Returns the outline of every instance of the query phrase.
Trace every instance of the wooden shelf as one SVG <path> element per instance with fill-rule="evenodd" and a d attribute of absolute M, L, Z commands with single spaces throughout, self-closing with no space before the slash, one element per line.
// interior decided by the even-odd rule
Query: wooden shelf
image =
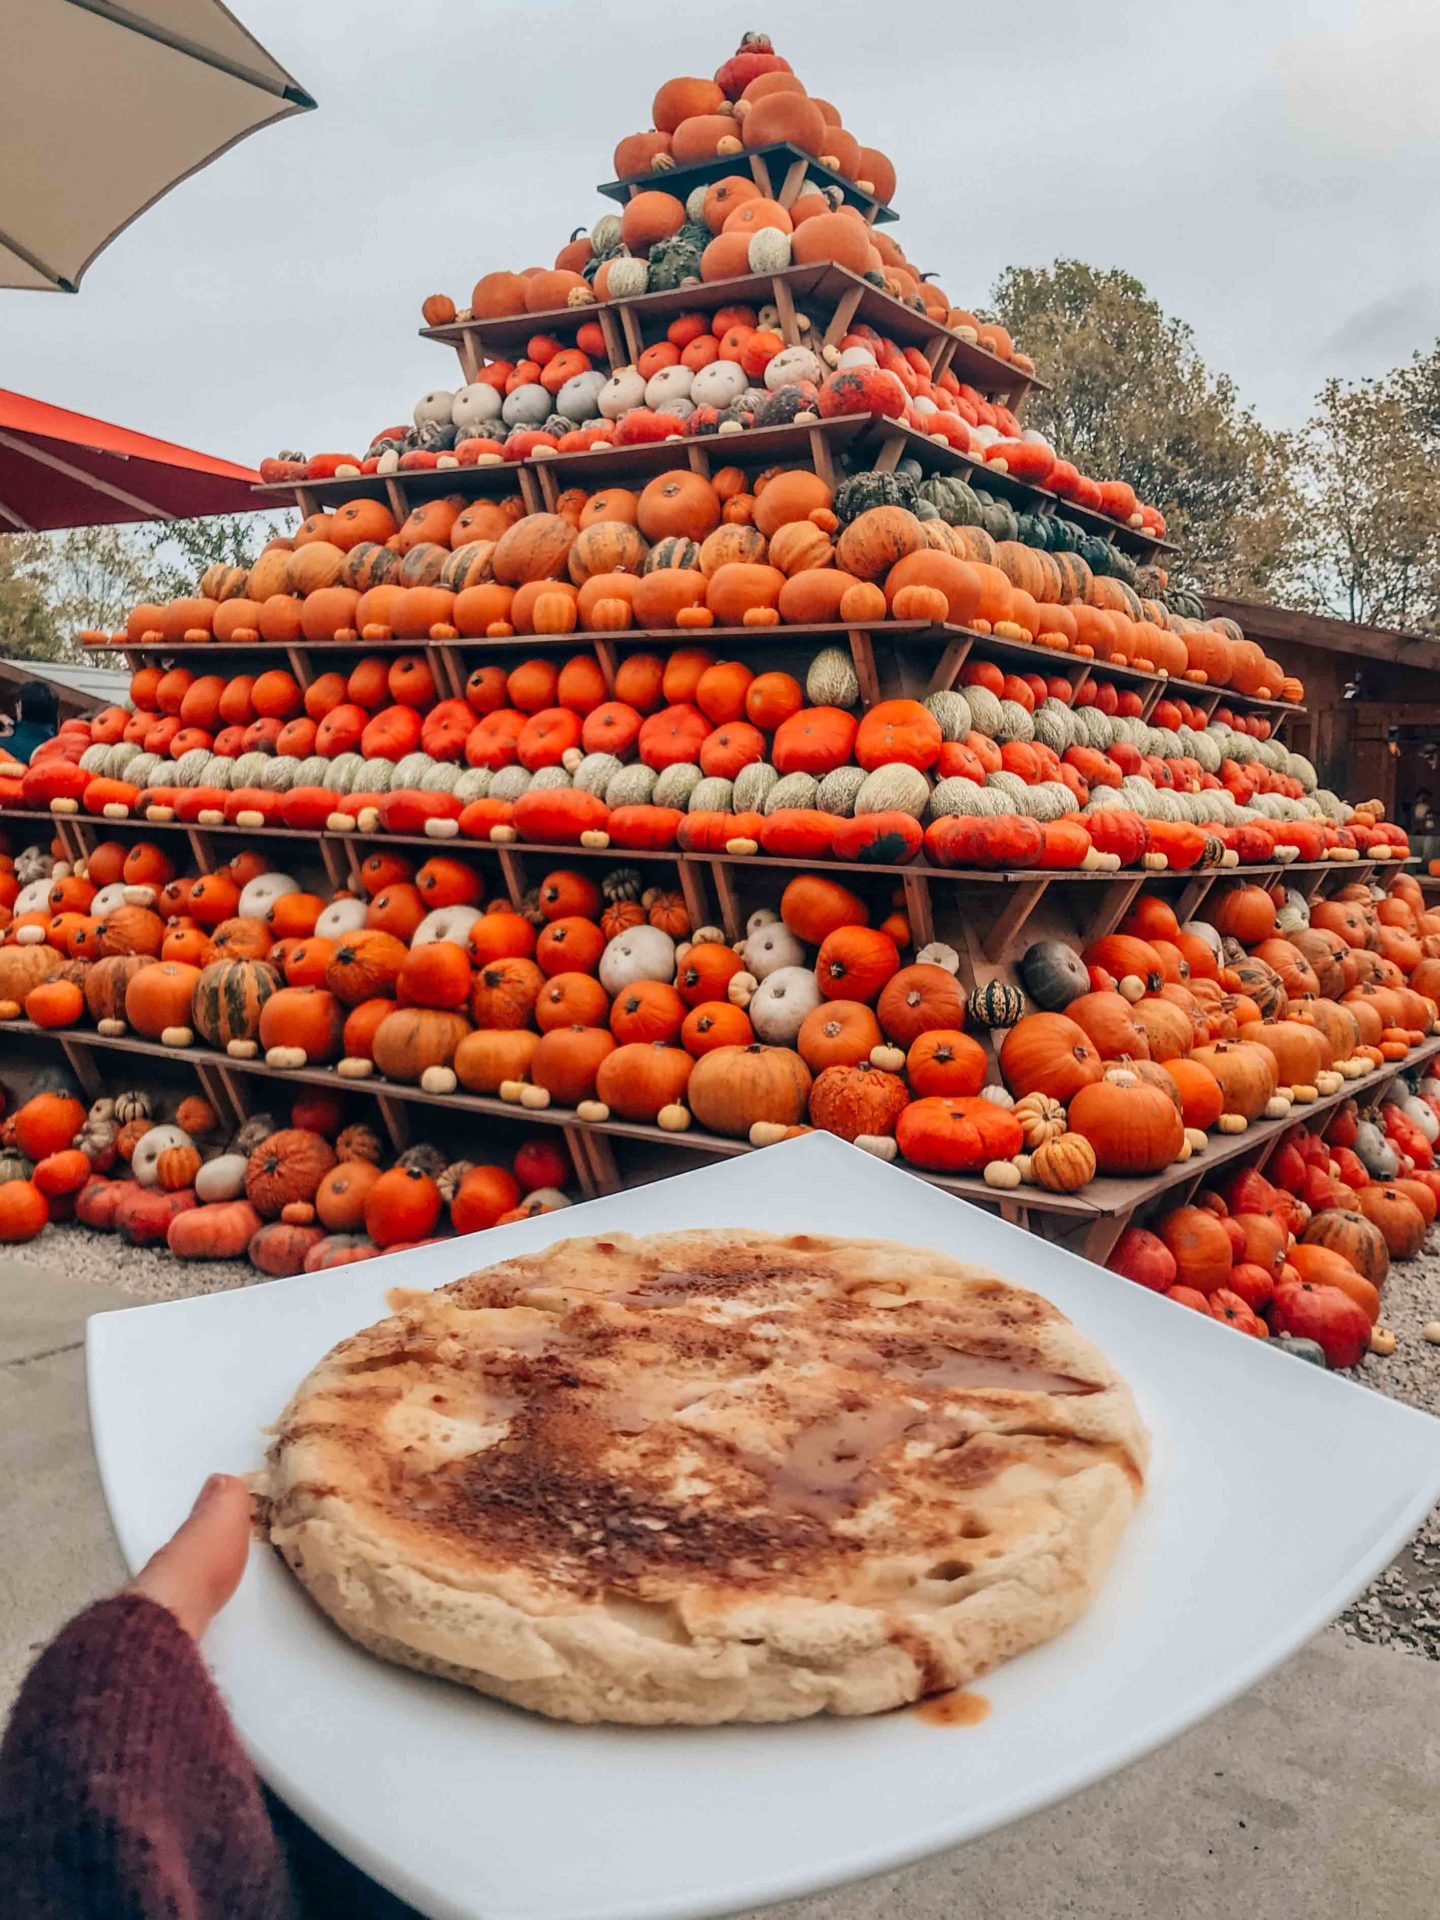
<path fill-rule="evenodd" d="M 889 620 L 860 627 L 843 622 L 767 627 L 713 627 L 705 629 L 631 629 L 599 632 L 580 629 L 563 635 L 465 636 L 443 641 L 418 640 L 220 643 L 120 643 L 87 650 L 97 660 L 112 655 L 159 661 L 190 657 L 291 657 L 300 662 L 376 652 L 425 652 L 438 657 L 560 648 L 570 653 L 587 646 L 659 652 L 677 645 L 702 645 L 741 656 L 757 648 L 820 646 L 851 643 L 858 636 L 916 650 L 941 650 L 942 685 L 949 685 L 970 654 L 1019 671 L 1071 678 L 1075 685 L 1094 677 L 1152 694 L 1146 709 L 1168 693 L 1210 710 L 1222 704 L 1273 715 L 1278 720 L 1307 715 L 1303 705 L 1246 696 L 1230 688 L 1194 684 L 1117 662 L 1090 659 L 945 623 Z"/>
<path fill-rule="evenodd" d="M 916 460 L 928 472 L 952 473 L 981 489 L 1039 514 L 1053 514 L 1100 536 L 1148 562 L 1161 555 L 1175 555 L 1179 550 L 1165 540 L 1156 539 L 1049 491 L 1008 475 L 899 421 L 875 421 L 875 438 L 898 449 L 889 463 L 892 467 L 902 457 Z"/>
<path fill-rule="evenodd" d="M 712 313 L 726 306 L 789 303 L 811 322 L 807 331 L 792 327 L 782 311 L 782 331 L 790 344 L 837 341 L 858 322 L 870 325 L 903 347 L 918 347 L 937 371 L 944 367 L 988 397 L 1049 390 L 1038 377 L 963 337 L 848 269 L 832 264 L 790 267 L 774 274 L 752 274 L 597 303 L 592 307 L 455 322 L 420 329 L 421 337 L 455 349 L 468 376 L 485 360 L 518 358 L 536 332 L 569 332 L 588 319 L 613 320 L 610 371 L 630 363 L 633 340 L 658 338 L 671 319 L 684 312 Z"/>
<path fill-rule="evenodd" d="M 639 191 L 660 190 L 685 201 L 695 187 L 754 170 L 756 163 L 769 175 L 762 188 L 783 180 L 794 168 L 803 168 L 801 178 L 812 178 L 841 191 L 847 204 L 857 207 L 871 224 L 889 224 L 900 217 L 889 206 L 856 187 L 854 183 L 791 143 L 776 143 L 768 146 L 716 157 L 706 161 L 630 176 L 599 185 L 599 193 L 624 205 Z M 781 191 L 778 185 L 769 197 L 779 199 Z"/>
<path fill-rule="evenodd" d="M 694 467 L 714 453 L 725 456 L 716 464 L 763 467 L 779 463 L 816 462 L 817 449 L 823 459 L 832 459 L 860 440 L 872 426 L 871 415 L 845 415 L 807 423 L 745 429 L 733 434 L 686 437 L 649 444 L 620 446 L 513 461 L 256 486 L 252 491 L 263 499 L 292 501 L 306 512 L 359 497 L 391 502 L 394 489 L 407 505 L 446 495 L 478 498 L 523 491 L 526 483 L 559 490 L 573 486 L 595 487 L 620 479 L 639 484 L 659 473 Z M 548 503 L 537 496 L 534 511 Z"/>
<path fill-rule="evenodd" d="M 1198 1190 L 1216 1170 L 1252 1153 L 1261 1167 L 1279 1139 L 1290 1127 L 1326 1116 L 1347 1099 L 1364 1097 L 1440 1052 L 1440 1035 L 1412 1049 L 1405 1060 L 1391 1063 L 1305 1106 L 1296 1105 L 1286 1118 L 1255 1123 L 1242 1134 L 1210 1136 L 1205 1150 L 1154 1175 L 1130 1180 L 1098 1178 L 1076 1194 L 1053 1194 L 1034 1186 L 998 1190 L 975 1176 L 932 1174 L 897 1163 L 914 1176 L 974 1202 L 1015 1214 L 1042 1216 L 1059 1229 L 1082 1229 L 1086 1255 L 1101 1262 L 1135 1213 L 1178 1189 Z M 103 1036 L 85 1027 L 41 1028 L 24 1019 L 5 1022 L 0 1031 L 59 1046 L 73 1060 L 73 1049 L 173 1060 L 201 1075 L 225 1076 L 234 1073 L 253 1079 L 323 1086 L 350 1095 L 416 1104 L 561 1130 L 569 1135 L 640 1143 L 664 1157 L 680 1150 L 713 1158 L 757 1151 L 743 1141 L 694 1129 L 672 1132 L 653 1126 L 617 1120 L 584 1122 L 571 1110 L 552 1107 L 533 1109 L 462 1091 L 444 1095 L 427 1093 L 416 1086 L 377 1077 L 349 1080 L 328 1067 L 283 1070 L 270 1067 L 261 1059 L 240 1060 L 204 1047 L 173 1048 L 131 1036 Z M 596 1190 L 613 1191 L 619 1182 L 611 1161 L 609 1178 L 600 1178 Z M 571 1148 L 578 1169 L 586 1155 Z"/>

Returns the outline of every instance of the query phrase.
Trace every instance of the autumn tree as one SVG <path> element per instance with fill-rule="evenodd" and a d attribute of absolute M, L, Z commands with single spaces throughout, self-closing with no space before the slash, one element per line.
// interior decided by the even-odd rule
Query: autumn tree
<path fill-rule="evenodd" d="M 1264 597 L 1291 572 L 1300 508 L 1292 480 L 1293 447 L 1285 437 L 1270 432 L 1240 403 L 1232 381 L 1205 368 L 1187 323 L 1167 314 L 1132 274 L 1061 259 L 1048 268 L 1008 268 L 991 291 L 992 311 L 1034 359 L 1049 390 L 1031 395 L 1024 423 L 1043 432 L 1061 454 L 1098 479 L 1123 477 L 1166 514 L 1173 542 L 1184 551 L 1183 576 L 1212 590 Z"/>
<path fill-rule="evenodd" d="M 43 537 L 31 534 L 0 536 L 0 657 L 39 660 L 58 658 L 62 642 L 49 603 L 49 550 Z"/>
<path fill-rule="evenodd" d="M 147 567 L 146 597 L 163 600 L 192 594 L 201 575 L 214 564 L 249 568 L 269 539 L 281 531 L 281 523 L 268 514 L 229 514 L 155 524 L 146 528 L 142 537 Z"/>
<path fill-rule="evenodd" d="M 1296 598 L 1309 607 L 1365 624 L 1426 631 L 1440 629 L 1440 383 L 1434 380 L 1435 353 L 1431 353 L 1431 390 L 1427 393 L 1421 358 L 1383 379 L 1348 385 L 1334 378 L 1325 385 L 1298 448 L 1297 479 L 1307 503 L 1307 541 L 1297 572 Z"/>

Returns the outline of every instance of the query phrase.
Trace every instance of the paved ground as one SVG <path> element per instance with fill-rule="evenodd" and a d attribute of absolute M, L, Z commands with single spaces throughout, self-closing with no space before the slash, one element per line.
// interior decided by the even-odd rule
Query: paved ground
<path fill-rule="evenodd" d="M 1126 1773 L 1006 1833 L 901 1873 L 821 1899 L 772 1910 L 776 1920 L 940 1920 L 1002 1913 L 1016 1920 L 1373 1920 L 1433 1920 L 1440 1865 L 1440 1664 L 1394 1646 L 1363 1645 L 1334 1627 L 1321 1636 L 1260 1688 L 1192 1734 Z M 117 1583 L 123 1571 L 106 1522 L 89 1448 L 83 1378 L 83 1326 L 90 1313 L 133 1303 L 133 1297 L 67 1278 L 43 1261 L 40 1247 L 23 1260 L 0 1260 L 0 1713 L 32 1656 L 70 1613 Z M 1220 1642 L 1243 1638 L 1244 1620 L 1213 1623 Z"/>

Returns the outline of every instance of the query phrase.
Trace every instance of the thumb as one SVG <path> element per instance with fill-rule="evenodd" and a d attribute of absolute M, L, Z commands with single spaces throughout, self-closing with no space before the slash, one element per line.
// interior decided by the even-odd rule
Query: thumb
<path fill-rule="evenodd" d="M 216 1613 L 226 1604 L 239 1584 L 247 1560 L 250 1534 L 250 1496 L 244 1481 L 235 1476 L 216 1474 L 206 1480 L 191 1512 L 172 1539 L 157 1551 L 132 1581 L 129 1591 L 138 1592 L 168 1608 L 192 1637 L 198 1640 Z"/>

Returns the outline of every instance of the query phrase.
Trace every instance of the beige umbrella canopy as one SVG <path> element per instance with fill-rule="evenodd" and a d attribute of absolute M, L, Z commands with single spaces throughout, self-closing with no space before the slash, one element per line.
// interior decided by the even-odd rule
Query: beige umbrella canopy
<path fill-rule="evenodd" d="M 162 195 L 254 130 L 316 104 L 217 0 L 0 0 L 0 42 L 4 48 L 3 110 L 0 114 L 0 287 L 75 292 L 86 268 L 104 247 Z"/>

